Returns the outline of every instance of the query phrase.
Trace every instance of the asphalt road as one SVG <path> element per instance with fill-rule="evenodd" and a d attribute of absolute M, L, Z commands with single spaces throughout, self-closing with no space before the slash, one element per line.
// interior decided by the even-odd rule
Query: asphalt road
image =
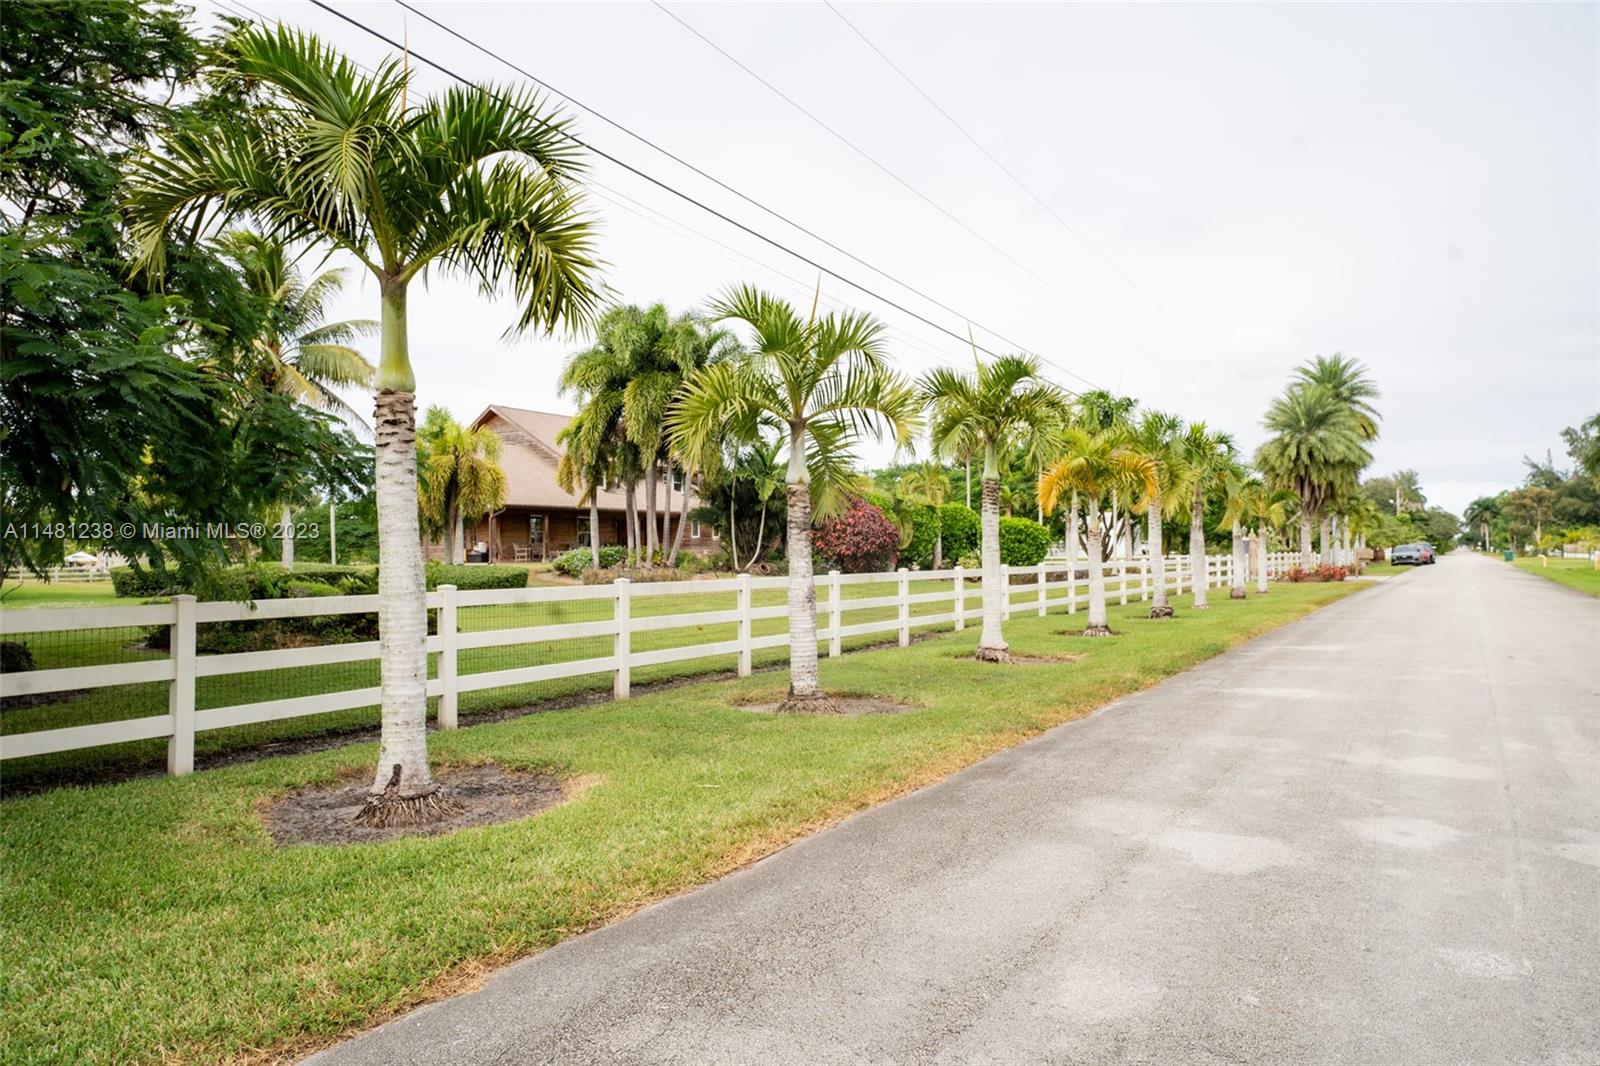
<path fill-rule="evenodd" d="M 318 1056 L 317 1063 L 917 1063 L 1050 1062 L 1271 1063 L 1600 1062 L 1600 602 L 1481 557 L 1456 555 L 1335 605 L 1157 687 L 802 842 L 745 870 L 499 972 L 480 991 L 426 1007 Z"/>

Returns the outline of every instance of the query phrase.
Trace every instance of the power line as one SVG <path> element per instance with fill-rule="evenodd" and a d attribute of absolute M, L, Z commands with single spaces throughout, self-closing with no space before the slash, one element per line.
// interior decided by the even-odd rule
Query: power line
<path fill-rule="evenodd" d="M 1091 320 L 1155 362 L 1201 388 L 1206 387 L 1180 368 L 1171 364 L 1098 314 L 926 194 L 863 148 L 669 9 L 659 0 L 650 0 L 655 7 L 709 47 L 883 173 L 908 190 L 928 205 Z M 1215 396 L 1231 406 L 1233 402 Z"/>
<path fill-rule="evenodd" d="M 941 105 L 875 43 L 830 0 L 823 0 L 827 7 L 873 52 L 999 170 L 1075 239 L 1131 288 L 1199 344 L 1210 349 L 1201 337 L 1160 303 L 1153 296 L 1098 249 Z"/>
<path fill-rule="evenodd" d="M 972 342 L 945 326 L 757 230 L 566 130 L 560 130 L 561 134 L 582 148 L 759 240 L 793 257 L 880 302 L 964 344 Z M 324 0 L 309 0 L 314 5 L 394 48 L 405 51 L 413 58 L 466 85 L 510 103 L 506 98 L 422 54 L 365 23 L 335 8 Z M 519 69 L 501 56 L 461 35 L 455 34 L 513 69 Z M 1051 363 L 1059 369 L 1095 388 L 1099 386 L 1075 372 Z M 987 347 L 973 343 L 973 347 L 993 358 L 999 355 Z M 1018 348 L 1022 348 L 994 331 L 985 327 L 985 331 Z M 439 25 L 437 21 L 403 3 L 406 8 Z M 525 75 L 559 95 L 565 96 L 531 75 Z M 897 284 L 913 292 L 918 290 L 897 280 Z"/>
<path fill-rule="evenodd" d="M 1028 348 L 966 315 L 922 290 L 883 270 L 867 260 L 733 186 L 677 154 L 555 86 L 546 80 L 404 0 L 394 0 L 399 5 L 453 37 L 598 119 L 622 133 L 744 202 L 940 309 L 966 321 L 1013 348 L 1022 349 Z M 1063 372 L 1083 380 L 1081 376 L 1063 368 Z"/>

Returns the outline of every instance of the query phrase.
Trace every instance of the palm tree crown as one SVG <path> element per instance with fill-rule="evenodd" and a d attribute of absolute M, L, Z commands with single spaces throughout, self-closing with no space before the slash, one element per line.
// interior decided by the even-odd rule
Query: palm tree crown
<path fill-rule="evenodd" d="M 1317 356 L 1309 364 L 1296 368 L 1295 375 L 1299 382 L 1311 386 L 1322 386 L 1328 389 L 1336 399 L 1351 411 L 1362 439 L 1370 441 L 1377 438 L 1379 414 L 1371 401 L 1379 398 L 1380 394 L 1363 364 L 1336 352 L 1333 356 Z"/>

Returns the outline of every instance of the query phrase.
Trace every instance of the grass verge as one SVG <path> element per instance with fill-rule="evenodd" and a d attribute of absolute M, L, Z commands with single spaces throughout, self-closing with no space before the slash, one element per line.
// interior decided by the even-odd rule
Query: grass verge
<path fill-rule="evenodd" d="M 1577 590 L 1591 596 L 1600 597 L 1600 572 L 1590 560 L 1528 557 L 1519 557 L 1513 563 L 1518 569 Z"/>
<path fill-rule="evenodd" d="M 904 715 L 809 719 L 757 715 L 729 706 L 734 698 L 781 697 L 783 675 L 683 687 L 609 705 L 537 715 L 433 737 L 436 763 L 485 763 L 598 780 L 580 799 L 534 818 L 432 838 L 350 847 L 273 848 L 256 814 L 261 803 L 288 790 L 371 772 L 375 744 L 264 761 L 174 779 L 153 778 L 90 789 L 66 789 L 0 802 L 0 909 L 8 955 L 0 993 L 0 1062 L 186 1062 L 287 1055 L 326 1043 L 351 1029 L 467 985 L 482 971 L 617 918 L 654 899 L 706 881 L 851 813 L 934 780 L 1364 587 L 1346 584 L 1275 585 L 1270 595 L 1235 601 L 1213 593 L 1209 612 L 1188 612 L 1189 596 L 1176 597 L 1177 618 L 1150 623 L 1143 604 L 1109 608 L 1117 639 L 1086 642 L 1054 634 L 1085 617 L 1017 611 L 1005 632 L 1018 655 L 1080 655 L 1077 661 L 1002 668 L 973 662 L 977 627 L 913 645 L 823 661 L 827 688 L 918 703 L 924 709 Z"/>

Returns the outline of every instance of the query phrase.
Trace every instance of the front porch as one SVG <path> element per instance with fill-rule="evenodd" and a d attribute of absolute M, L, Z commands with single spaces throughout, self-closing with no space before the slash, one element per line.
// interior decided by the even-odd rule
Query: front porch
<path fill-rule="evenodd" d="M 485 553 L 490 562 L 543 562 L 578 547 L 589 547 L 590 514 L 587 510 L 544 508 L 510 507 L 486 519 L 466 525 L 466 545 L 470 557 L 475 553 Z M 625 545 L 626 539 L 623 513 L 602 510 L 599 515 L 600 546 Z"/>

